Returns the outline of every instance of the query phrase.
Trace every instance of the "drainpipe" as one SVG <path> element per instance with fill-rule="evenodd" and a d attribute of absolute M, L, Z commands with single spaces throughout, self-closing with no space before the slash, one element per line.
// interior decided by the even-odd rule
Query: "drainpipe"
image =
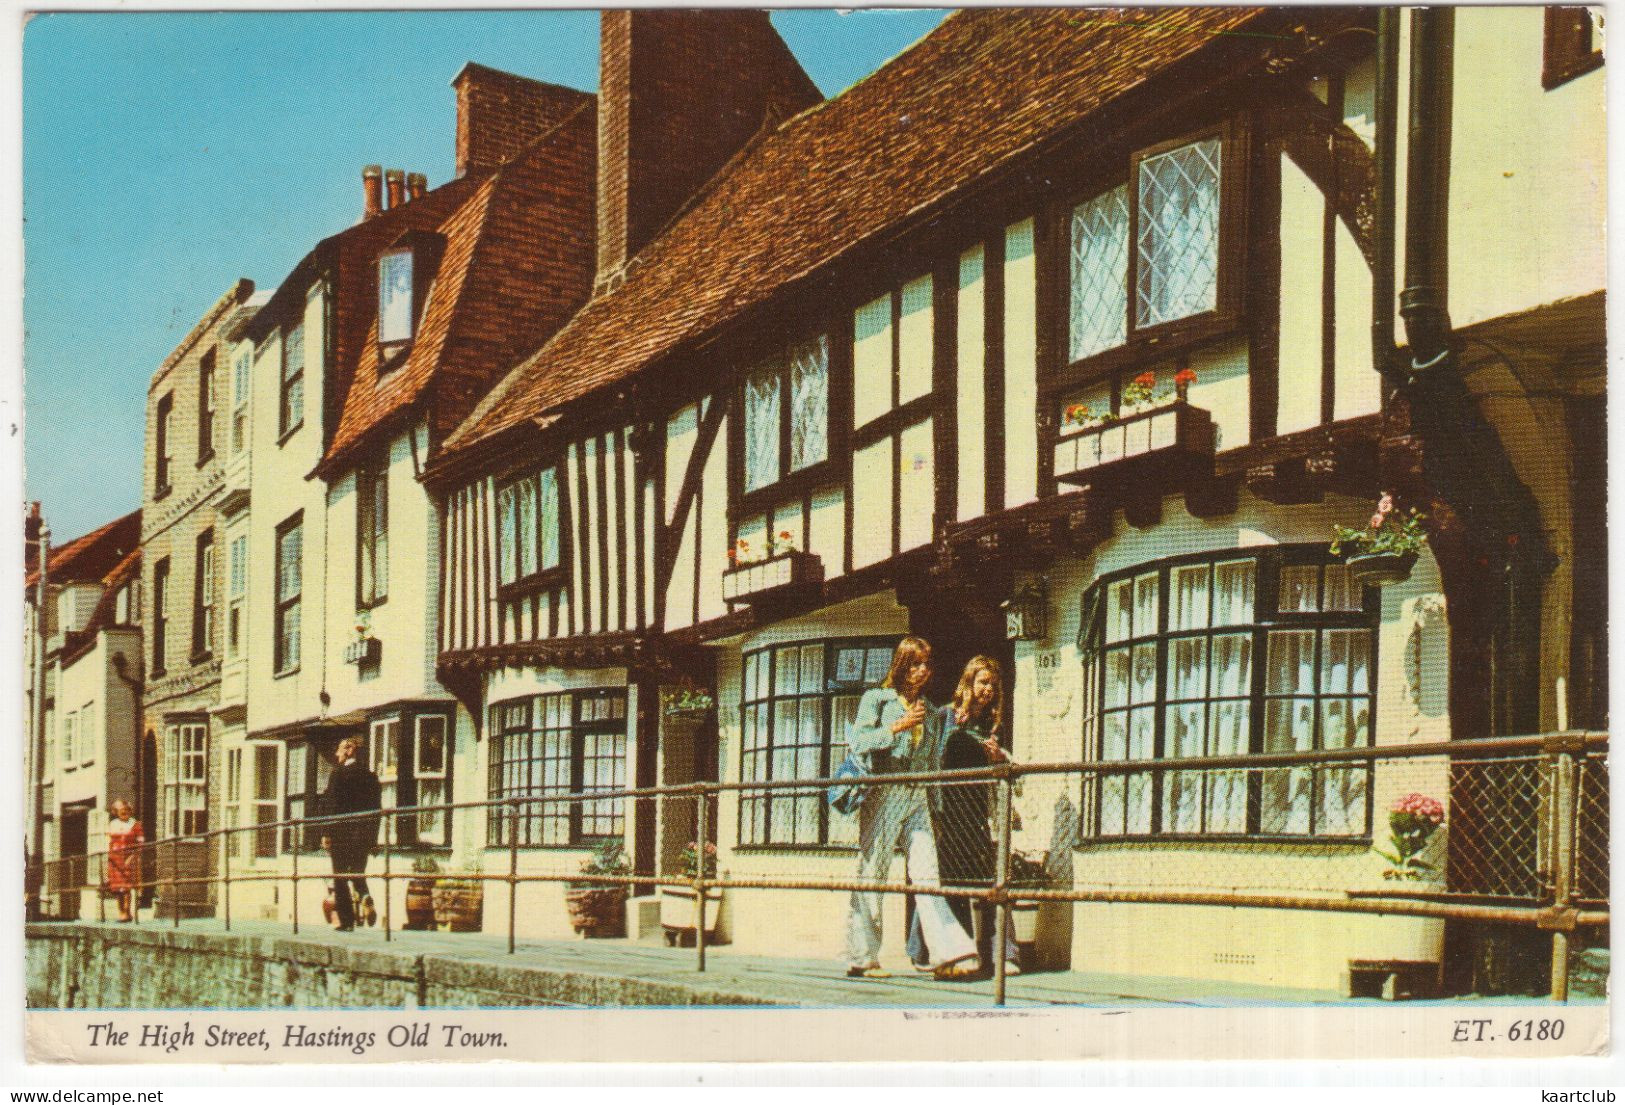
<path fill-rule="evenodd" d="M 48 596 L 48 567 L 50 551 L 50 530 L 48 524 L 42 522 L 38 534 L 35 634 L 35 707 L 34 712 L 32 802 L 33 817 L 31 847 L 32 870 L 28 874 L 35 894 L 29 899 L 28 916 L 29 920 L 39 920 L 43 915 L 41 894 L 44 886 L 44 787 L 46 731 L 46 674 L 48 626 L 47 608 Z"/>
<path fill-rule="evenodd" d="M 1448 221 L 1454 12 L 1450 8 L 1432 7 L 1414 11 L 1411 16 L 1410 108 L 1407 163 L 1405 285 L 1398 298 L 1411 354 L 1410 376 L 1414 381 L 1447 378 L 1452 365 L 1452 330 L 1448 312 Z"/>
<path fill-rule="evenodd" d="M 1376 229 L 1373 273 L 1372 364 L 1387 378 L 1394 369 L 1395 339 L 1394 313 L 1396 290 L 1395 244 L 1397 112 L 1400 9 L 1383 6 L 1377 16 L 1375 135 L 1376 186 L 1374 221 Z"/>

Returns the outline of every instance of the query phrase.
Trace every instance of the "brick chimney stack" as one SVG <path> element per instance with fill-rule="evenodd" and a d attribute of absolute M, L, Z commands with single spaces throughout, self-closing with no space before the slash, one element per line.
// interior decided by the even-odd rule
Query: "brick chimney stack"
<path fill-rule="evenodd" d="M 426 175 L 421 173 L 410 173 L 407 177 L 407 191 L 409 200 L 415 200 L 421 198 L 427 191 Z"/>
<path fill-rule="evenodd" d="M 391 168 L 386 171 L 385 176 L 389 209 L 400 207 L 404 202 L 404 173 L 402 169 Z"/>
<path fill-rule="evenodd" d="M 817 103 L 823 98 L 773 28 L 765 11 L 621 9 L 601 13 L 597 267 L 597 292 L 613 287 L 625 266 L 727 161 L 765 127 Z"/>
<path fill-rule="evenodd" d="M 377 165 L 368 165 L 363 168 L 362 173 L 364 196 L 364 220 L 375 217 L 381 211 L 382 199 L 382 167 Z"/>
<path fill-rule="evenodd" d="M 591 94 L 514 75 L 469 62 L 451 82 L 457 93 L 456 168 L 458 178 L 469 172 L 493 169 L 512 158 L 575 111 L 595 101 Z"/>

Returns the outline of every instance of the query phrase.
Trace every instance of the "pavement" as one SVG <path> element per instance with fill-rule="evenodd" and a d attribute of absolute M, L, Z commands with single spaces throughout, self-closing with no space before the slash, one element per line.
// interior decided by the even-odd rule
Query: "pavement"
<path fill-rule="evenodd" d="M 994 1004 L 992 980 L 944 983 L 906 968 L 885 979 L 847 979 L 843 964 L 829 960 L 740 955 L 725 946 L 706 949 L 706 971 L 699 972 L 695 948 L 669 948 L 656 939 L 520 940 L 510 955 L 504 936 L 479 933 L 393 932 L 373 928 L 342 934 L 307 924 L 296 937 L 288 924 L 240 919 L 231 925 L 230 936 L 275 940 L 283 955 L 308 942 L 313 955 L 335 946 L 410 961 L 421 958 L 493 981 L 512 969 L 515 994 L 530 987 L 520 985 L 521 976 L 566 976 L 576 982 L 598 980 L 623 992 L 692 996 L 707 1003 L 768 1004 L 803 1008 L 884 1007 L 987 1007 Z M 1006 1004 L 1021 1007 L 1072 1005 L 1118 1008 L 1140 1006 L 1221 1007 L 1383 1004 L 1371 999 L 1350 999 L 1338 992 L 1197 979 L 1069 971 L 1034 972 L 1008 979 Z M 132 925 L 80 921 L 81 927 L 156 935 L 175 926 L 161 919 Z M 222 920 L 202 918 L 183 920 L 176 931 L 193 938 L 227 934 Z M 592 993 L 593 988 L 571 985 L 569 992 Z"/>

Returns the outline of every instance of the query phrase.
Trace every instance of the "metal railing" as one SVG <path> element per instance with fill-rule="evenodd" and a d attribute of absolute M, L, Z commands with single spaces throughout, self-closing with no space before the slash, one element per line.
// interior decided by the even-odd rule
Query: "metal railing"
<path fill-rule="evenodd" d="M 1567 1000 L 1570 934 L 1609 922 L 1607 734 L 1570 733 L 1418 745 L 1204 757 L 999 764 L 977 769 L 834 779 L 770 779 L 520 795 L 238 826 L 151 841 L 124 853 L 124 873 L 135 894 L 158 889 L 174 926 L 182 924 L 184 888 L 203 887 L 201 904 L 231 927 L 233 886 L 270 881 L 290 887 L 292 930 L 299 932 L 301 884 L 351 876 L 383 881 L 383 938 L 394 939 L 391 882 L 424 877 L 506 887 L 507 950 L 516 952 L 519 888 L 532 883 L 565 883 L 577 888 L 677 888 L 691 892 L 696 969 L 705 970 L 713 891 L 821 891 L 919 895 L 957 902 L 968 935 L 970 905 L 991 913 L 991 948 L 1006 948 L 1016 906 L 1047 902 L 1201 905 L 1452 919 L 1529 927 L 1552 932 L 1551 995 Z M 934 857 L 911 880 L 892 877 L 890 857 L 854 874 L 808 872 L 807 852 L 899 835 L 880 821 L 917 815 L 933 826 Z M 432 876 L 398 866 L 425 816 L 465 830 L 482 814 L 507 870 L 437 870 Z M 579 871 L 582 826 L 610 821 L 629 839 L 633 820 L 647 816 L 659 827 L 653 852 L 615 873 Z M 382 871 L 333 873 L 306 842 L 356 818 L 379 819 Z M 109 852 L 99 851 L 50 861 L 40 892 L 46 898 L 95 893 L 99 920 L 106 920 Z M 1409 854 L 1393 839 L 1388 811 L 1399 797 L 1423 793 L 1441 802 L 1445 821 Z M 731 870 L 682 861 L 682 847 L 731 835 Z M 865 788 L 864 810 L 854 818 L 836 814 L 825 800 L 826 788 L 839 780 Z M 262 870 L 244 862 L 272 832 L 289 870 Z M 995 1003 L 1006 999 L 1006 955 L 991 955 Z M 837 853 L 822 868 L 853 862 Z M 717 832 L 732 814 L 734 832 Z"/>

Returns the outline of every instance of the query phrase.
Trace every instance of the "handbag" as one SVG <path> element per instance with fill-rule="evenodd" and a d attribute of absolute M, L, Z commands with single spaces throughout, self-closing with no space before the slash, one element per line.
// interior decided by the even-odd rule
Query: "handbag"
<path fill-rule="evenodd" d="M 860 753 L 850 752 L 833 774 L 836 781 L 827 788 L 827 802 L 834 811 L 845 816 L 853 816 L 861 808 L 867 788 L 861 783 L 870 773 L 865 759 Z M 853 782 L 843 782 L 839 780 L 858 780 Z"/>

